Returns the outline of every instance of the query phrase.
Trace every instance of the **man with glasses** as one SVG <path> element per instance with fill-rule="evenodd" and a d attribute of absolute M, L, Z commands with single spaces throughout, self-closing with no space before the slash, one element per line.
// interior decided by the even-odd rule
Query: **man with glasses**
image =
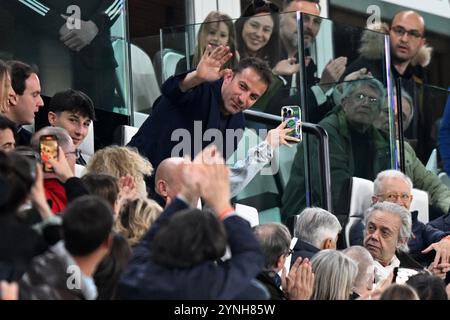
<path fill-rule="evenodd" d="M 391 73 L 395 79 L 400 78 L 414 81 L 420 83 L 425 83 L 424 67 L 429 63 L 431 50 L 425 47 L 426 40 L 424 35 L 425 33 L 425 23 L 423 17 L 412 10 L 399 12 L 393 17 L 390 28 L 383 26 L 384 32 L 388 32 L 390 40 L 391 54 Z M 358 59 L 351 63 L 345 71 L 344 75 L 354 72 L 362 68 L 366 68 L 371 72 L 373 76 L 382 81 L 384 76 L 383 57 L 384 53 L 375 47 L 373 42 L 369 41 L 364 41 L 360 49 L 361 55 Z M 379 42 L 379 36 L 374 40 Z"/>
<path fill-rule="evenodd" d="M 341 105 L 334 109 L 319 123 L 327 132 L 329 136 L 329 146 L 332 200 L 334 214 L 338 216 L 342 214 L 345 221 L 347 214 L 347 201 L 348 191 L 346 185 L 352 176 L 373 180 L 378 172 L 389 167 L 390 163 L 389 143 L 372 124 L 380 112 L 385 93 L 383 86 L 378 80 L 365 76 L 358 80 L 344 83 Z M 283 194 L 281 211 L 283 220 L 292 215 L 298 214 L 306 205 L 306 197 L 304 176 L 305 174 L 303 145 L 299 144 L 297 153 L 293 161 L 290 178 Z M 311 205 L 322 206 L 320 201 L 319 187 L 318 183 L 313 183 L 312 188 L 312 198 L 315 202 Z M 319 174 L 316 163 L 311 163 L 310 175 L 315 182 Z M 316 141 L 313 140 L 310 147 L 310 159 L 317 159 Z"/>
<path fill-rule="evenodd" d="M 409 253 L 413 256 L 415 260 L 426 266 L 433 262 L 435 266 L 442 264 L 450 263 L 450 239 L 446 233 L 433 227 L 429 224 L 425 224 L 418 220 L 418 211 L 411 211 L 413 237 L 408 241 Z M 411 179 L 398 170 L 386 170 L 379 173 L 374 182 L 374 192 L 372 198 L 372 203 L 385 202 L 391 202 L 406 208 L 409 212 L 413 198 L 412 191 L 413 185 Z M 363 226 L 360 224 L 353 228 L 351 234 L 353 244 L 358 244 L 362 239 Z M 440 271 L 449 271 L 441 265 L 440 270 L 435 270 L 435 273 L 443 273 Z M 431 250 L 435 250 L 434 262 L 432 256 L 428 255 Z"/>
<path fill-rule="evenodd" d="M 385 91 L 380 81 L 363 75 L 359 80 L 344 83 L 343 96 L 340 106 L 332 111 L 326 118 L 319 123 L 327 132 L 329 136 L 330 167 L 332 187 L 332 200 L 333 210 L 336 215 L 342 215 L 342 222 L 346 221 L 348 210 L 348 184 L 352 176 L 373 180 L 377 173 L 391 167 L 390 161 L 391 155 L 390 144 L 384 133 L 376 129 L 375 125 L 384 104 Z M 435 174 L 427 170 L 417 157 L 412 147 L 405 147 L 405 165 L 406 173 L 412 180 L 416 188 L 427 191 L 430 198 L 430 204 L 447 213 L 450 203 L 450 191 L 439 179 Z M 299 145 L 301 151 L 296 154 L 288 183 L 282 199 L 283 205 L 281 210 L 283 219 L 296 214 L 306 206 L 304 186 L 304 171 L 303 146 Z M 319 186 L 315 183 L 312 189 L 313 204 L 320 206 Z M 319 173 L 317 166 L 313 162 L 310 174 L 314 182 Z M 310 150 L 310 159 L 317 159 L 317 153 L 314 149 L 314 143 Z"/>

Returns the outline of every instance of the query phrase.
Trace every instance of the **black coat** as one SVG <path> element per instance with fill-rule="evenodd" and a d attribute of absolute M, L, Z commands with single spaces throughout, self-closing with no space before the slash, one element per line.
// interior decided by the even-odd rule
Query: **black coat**
<path fill-rule="evenodd" d="M 293 251 L 291 259 L 291 266 L 292 266 L 297 258 L 300 257 L 304 259 L 307 258 L 311 260 L 314 255 L 320 251 L 321 250 L 317 248 L 310 244 L 299 239 L 298 239 L 293 249 Z"/>
<path fill-rule="evenodd" d="M 132 257 L 119 283 L 118 297 L 128 299 L 156 299 L 160 300 L 169 299 L 234 299 L 249 287 L 251 282 L 263 268 L 264 257 L 248 223 L 238 216 L 231 216 L 223 221 L 228 237 L 228 243 L 233 257 L 218 265 L 215 261 L 206 261 L 190 268 L 176 268 L 170 269 L 152 262 L 151 258 L 150 243 L 161 227 L 165 223 L 180 210 L 187 208 L 186 204 L 177 198 L 169 205 L 154 223 L 142 240 L 135 249 Z"/>

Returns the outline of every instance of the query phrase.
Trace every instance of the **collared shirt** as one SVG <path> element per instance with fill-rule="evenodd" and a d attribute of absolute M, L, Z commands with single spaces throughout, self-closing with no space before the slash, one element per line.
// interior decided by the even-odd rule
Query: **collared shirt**
<path fill-rule="evenodd" d="M 375 260 L 374 262 L 375 270 L 375 282 L 378 283 L 383 280 L 387 278 L 394 269 L 400 266 L 400 261 L 397 257 L 395 254 L 387 266 L 384 266 L 379 262 Z"/>

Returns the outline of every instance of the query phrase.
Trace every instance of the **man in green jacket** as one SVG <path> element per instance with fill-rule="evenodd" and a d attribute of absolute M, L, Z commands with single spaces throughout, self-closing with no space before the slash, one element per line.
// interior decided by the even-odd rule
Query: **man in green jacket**
<path fill-rule="evenodd" d="M 379 117 L 381 107 L 384 101 L 385 91 L 382 84 L 378 80 L 364 76 L 363 79 L 350 82 L 344 84 L 341 105 L 332 110 L 319 124 L 328 132 L 329 140 L 332 204 L 334 213 L 343 224 L 348 214 L 349 192 L 349 182 L 353 176 L 373 180 L 380 171 L 391 168 L 391 164 L 393 157 L 389 141 L 382 133 L 373 126 L 374 121 Z M 430 203 L 447 212 L 450 205 L 450 190 L 442 184 L 436 175 L 424 167 L 409 144 L 405 143 L 405 155 L 406 173 L 412 180 L 416 188 L 429 192 Z M 283 195 L 281 213 L 283 222 L 288 217 L 299 213 L 306 205 L 303 152 L 303 144 L 299 144 L 297 153 L 294 159 L 290 177 Z M 317 148 L 315 143 L 311 140 L 310 149 L 312 205 L 320 206 L 319 182 L 315 180 L 318 176 L 317 157 Z"/>

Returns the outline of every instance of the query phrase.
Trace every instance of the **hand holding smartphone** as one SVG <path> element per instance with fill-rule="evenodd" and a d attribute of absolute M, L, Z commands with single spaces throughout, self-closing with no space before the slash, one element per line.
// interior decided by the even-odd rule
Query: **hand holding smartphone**
<path fill-rule="evenodd" d="M 51 173 L 55 171 L 52 166 L 48 162 L 49 158 L 50 159 L 58 160 L 58 149 L 59 151 L 58 141 L 56 135 L 44 135 L 40 137 L 39 150 L 40 155 L 43 166 L 43 171 L 47 173 Z"/>
<path fill-rule="evenodd" d="M 291 106 L 283 106 L 281 109 L 281 114 L 282 120 L 283 122 L 287 121 L 286 129 L 287 128 L 293 128 L 295 129 L 288 133 L 288 135 L 299 139 L 302 140 L 301 117 L 301 108 L 298 106 L 295 105 Z"/>

